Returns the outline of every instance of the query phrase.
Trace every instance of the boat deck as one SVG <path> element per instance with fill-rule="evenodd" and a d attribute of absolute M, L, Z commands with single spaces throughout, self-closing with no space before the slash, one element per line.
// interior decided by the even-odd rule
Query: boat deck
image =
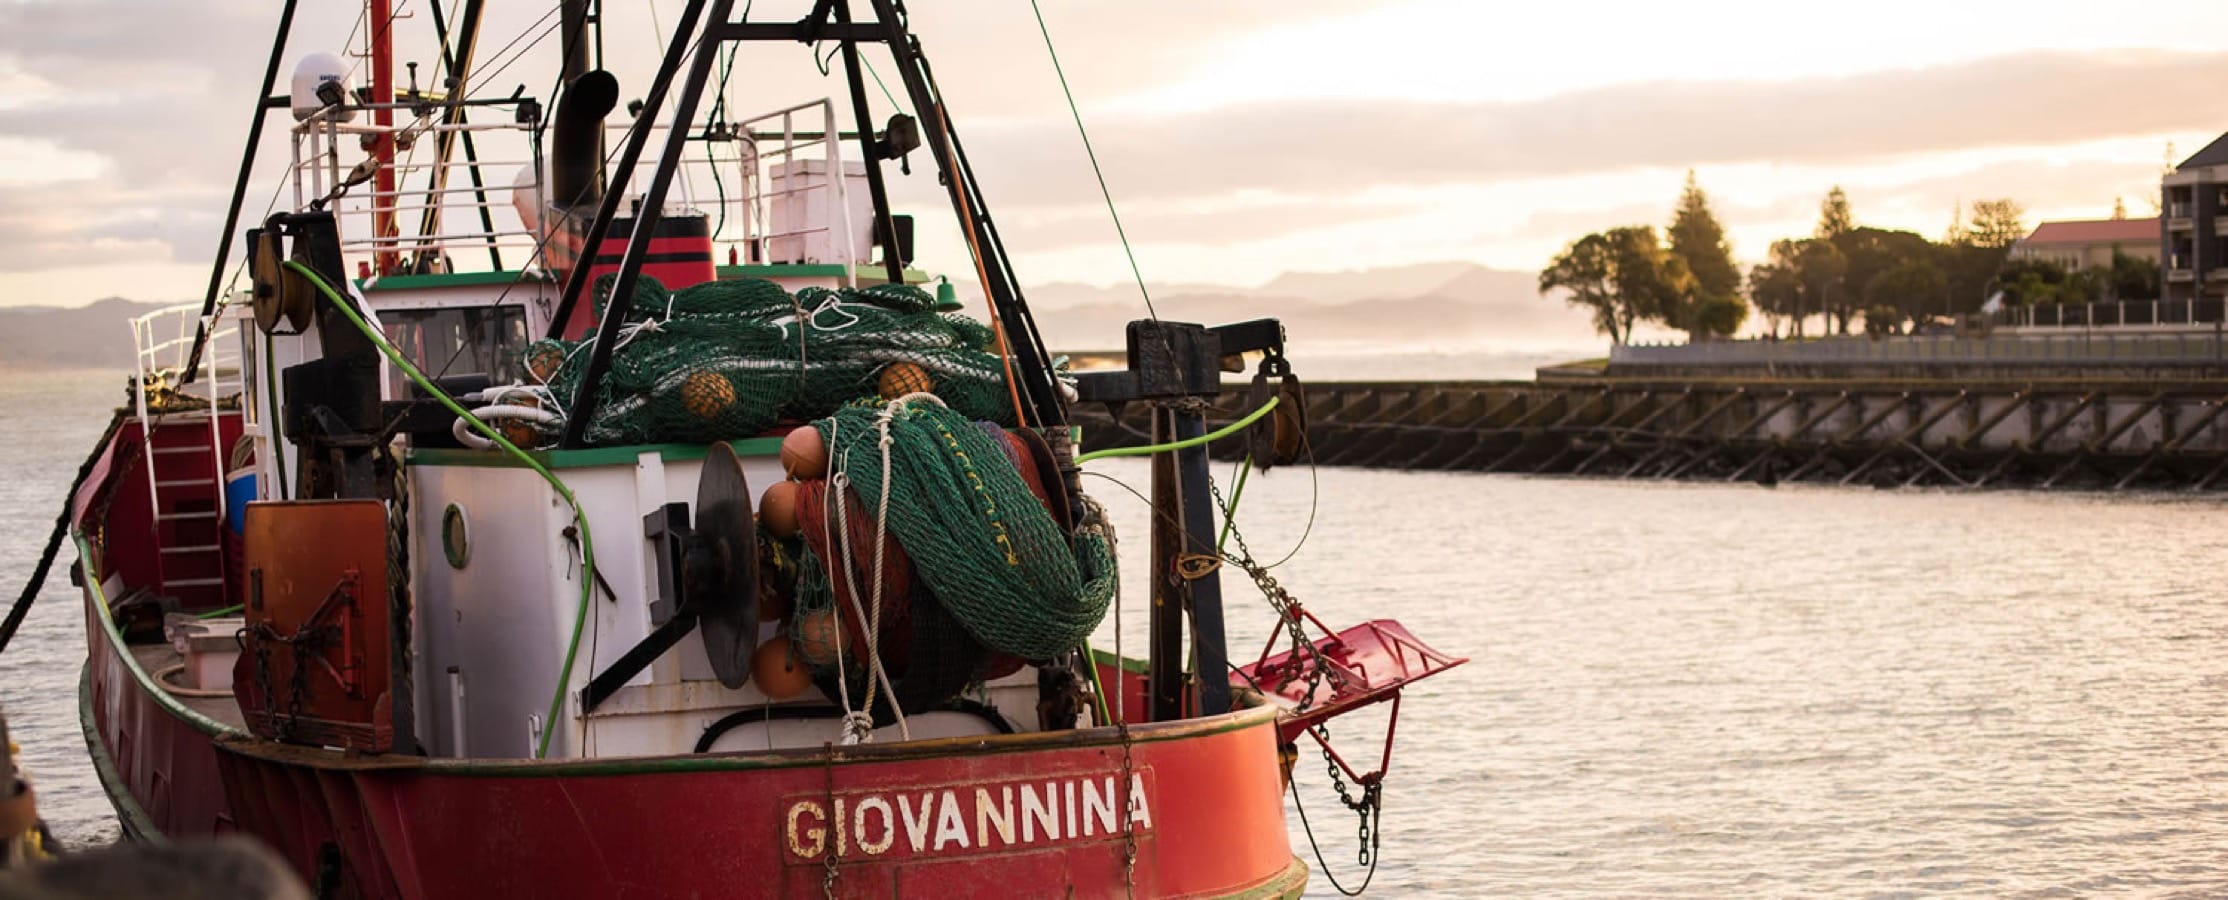
<path fill-rule="evenodd" d="M 235 698 L 228 692 L 218 696 L 196 696 L 173 679 L 179 677 L 174 673 L 168 678 L 158 678 L 158 683 L 178 689 L 169 691 L 173 697 L 192 710 L 231 728 L 246 731 L 246 725 Z M 130 649 L 141 667 L 152 676 L 158 676 L 167 668 L 184 663 L 183 657 L 168 643 L 131 645 Z"/>

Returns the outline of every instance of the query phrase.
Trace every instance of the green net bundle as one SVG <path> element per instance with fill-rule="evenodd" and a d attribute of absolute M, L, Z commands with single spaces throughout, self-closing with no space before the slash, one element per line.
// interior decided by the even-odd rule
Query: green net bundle
<path fill-rule="evenodd" d="M 1014 425 L 1014 411 L 991 329 L 965 316 L 935 311 L 931 295 L 911 285 L 884 284 L 854 289 L 806 288 L 792 295 L 773 282 L 755 279 L 706 282 L 671 292 L 647 276 L 641 279 L 614 346 L 610 368 L 599 386 L 598 413 L 585 434 L 590 445 L 711 442 L 760 435 L 780 421 L 824 417 L 852 400 L 926 390 L 970 418 Z M 528 369 L 566 409 L 579 392 L 595 337 L 580 341 L 544 340 L 527 348 Z M 607 275 L 597 283 L 596 308 L 602 314 L 613 279 Z M 542 428 L 545 443 L 562 431 L 554 422 Z"/>
<path fill-rule="evenodd" d="M 913 561 L 918 583 L 931 592 L 948 615 L 986 648 L 1030 660 L 1043 660 L 1080 646 L 1101 621 L 1116 589 L 1117 572 L 1105 536 L 1089 531 L 1070 539 L 1031 489 L 1003 445 L 962 411 L 927 401 L 915 401 L 889 412 L 880 404 L 847 407 L 814 423 L 829 448 L 830 471 L 843 474 L 867 511 L 883 510 L 884 474 L 888 472 L 886 530 Z M 880 418 L 888 414 L 887 464 L 881 437 Z M 798 608 L 813 606 L 800 586 Z M 853 553 L 872 553 L 871 547 L 854 547 Z"/>

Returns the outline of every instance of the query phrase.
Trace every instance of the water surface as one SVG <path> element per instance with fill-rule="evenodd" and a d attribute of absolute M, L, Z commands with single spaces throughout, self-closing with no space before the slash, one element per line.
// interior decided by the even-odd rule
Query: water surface
<path fill-rule="evenodd" d="M 2228 516 L 2216 500 L 2167 495 L 1973 494 L 1585 481 L 1490 475 L 1287 469 L 1250 481 L 1238 515 L 1245 538 L 1266 561 L 1295 545 L 1314 502 L 1313 533 L 1277 577 L 1326 621 L 1397 618 L 1428 642 L 1474 662 L 1409 692 L 1386 794 L 1378 896 L 2070 895 L 2228 893 L 2228 617 L 2213 570 L 2228 547 Z M 0 661 L 0 699 L 40 781 L 42 808 L 67 841 L 109 840 L 116 828 L 85 760 L 74 695 L 85 639 L 72 592 L 59 570 L 17 643 Z M 67 480 L 119 395 L 120 375 L 15 375 L 0 383 L 0 413 L 15 449 L 0 460 L 0 587 L 11 600 L 37 553 Z M 1356 880 L 1354 818 L 1339 809 L 1312 750 L 1297 768 L 1301 792 L 1334 875 Z M 1141 647 L 1144 507 L 1111 481 L 1085 482 L 1114 511 L 1126 544 L 1125 644 Z M 1271 617 L 1244 579 L 1225 579 L 1235 654 L 1257 649 Z M 1382 718 L 1334 725 L 1343 752 L 1373 760 Z M 1146 466 L 1118 459 L 1089 467 L 1143 490 Z M 1290 809 L 1295 851 L 1315 863 Z M 1310 896 L 1334 896 L 1319 870 Z"/>

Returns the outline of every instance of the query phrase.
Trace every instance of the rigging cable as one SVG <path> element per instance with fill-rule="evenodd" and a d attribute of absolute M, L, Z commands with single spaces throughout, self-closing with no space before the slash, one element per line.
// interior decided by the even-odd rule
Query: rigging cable
<path fill-rule="evenodd" d="M 1374 839 L 1361 848 L 1361 852 L 1370 854 L 1364 878 L 1359 885 L 1351 889 L 1342 884 L 1331 870 L 1323 856 L 1319 843 L 1312 830 L 1312 824 L 1301 802 L 1296 779 L 1291 779 L 1286 782 L 1288 791 L 1298 812 L 1313 852 L 1325 877 L 1340 894 L 1350 897 L 1360 896 L 1373 880 L 1381 857 L 1369 851 L 1374 850 Z M 1370 832 L 1373 836 L 1379 832 L 1371 827 Z"/>
<path fill-rule="evenodd" d="M 1120 219 L 1113 199 L 1066 78 L 1037 0 L 1031 0 L 1031 5 L 1064 95 L 1077 128 L 1135 280 L 1151 317 L 1157 321 L 1159 317 Z"/>
<path fill-rule="evenodd" d="M 314 269 L 289 259 L 283 265 L 306 279 L 400 371 L 445 408 L 544 479 L 564 499 L 572 511 L 580 537 L 584 572 L 571 635 L 550 704 L 548 717 L 541 727 L 534 758 L 545 757 L 566 697 L 596 579 L 592 538 L 583 507 L 566 484 L 534 457 L 513 444 L 498 431 L 475 416 L 425 376 Z"/>

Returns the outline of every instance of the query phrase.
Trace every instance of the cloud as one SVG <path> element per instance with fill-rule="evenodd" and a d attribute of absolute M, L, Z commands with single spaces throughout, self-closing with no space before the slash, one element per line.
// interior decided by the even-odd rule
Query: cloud
<path fill-rule="evenodd" d="M 0 3 L 0 148 L 0 272 L 54 271 L 130 254 L 146 259 L 196 260 L 209 251 L 238 158 L 252 90 L 262 74 L 277 9 L 251 0 L 220 0 L 182 5 L 123 0 Z M 1094 1 L 1057 4 L 1046 15 L 1069 60 L 1077 89 L 1104 96 L 1178 79 L 1214 45 L 1272 15 L 1289 18 L 1332 14 L 1343 7 L 1335 0 L 1230 0 L 1194 9 L 1188 0 Z M 1059 97 L 1033 16 L 919 15 L 916 23 L 940 65 L 939 75 L 976 115 L 1051 110 Z M 359 10 L 352 5 L 303 4 L 288 45 L 286 64 L 315 48 L 339 49 Z M 630 16 L 611 25 L 609 63 L 642 90 L 656 41 L 644 37 L 656 16 Z M 511 36 L 531 29 L 542 8 L 491 9 L 481 45 L 483 67 L 497 59 Z M 256 213 L 285 157 L 284 114 L 269 118 L 248 213 Z M 543 93 L 555 42 L 544 42 L 525 63 L 500 73 L 496 90 L 524 77 L 530 93 Z M 422 8 L 398 26 L 396 45 L 402 59 L 430 57 L 431 26 Z M 793 65 L 771 84 L 752 83 L 757 96 L 784 98 L 831 89 Z M 811 3 L 759 2 L 754 20 L 795 19 Z M 1077 60 L 1121 60 L 1121 65 L 1071 65 Z M 668 1 L 663 22 L 670 24 L 678 13 Z M 933 184 L 920 198 L 941 200 Z M 1033 77 L 1014 77 L 1024 64 Z"/>
<path fill-rule="evenodd" d="M 1334 222 L 1387 220 L 1418 211 L 1414 203 L 1366 197 L 1277 193 L 1228 198 L 1205 204 L 1160 202 L 1124 206 L 1123 225 L 1137 236 L 1149 235 L 1153 242 L 1212 247 L 1225 247 L 1317 229 Z M 1119 237 L 1103 206 L 1080 206 L 1053 210 L 1024 208 L 1004 221 L 1017 238 L 1024 238 L 1033 253 L 1114 243 Z"/>
<path fill-rule="evenodd" d="M 213 248 L 222 198 L 213 193 L 194 196 L 142 193 L 89 182 L 67 182 L 62 184 L 0 187 L 0 272 L 28 272 L 116 262 L 127 259 L 139 262 L 162 262 L 178 259 L 196 260 Z"/>
<path fill-rule="evenodd" d="M 1452 102 L 1339 98 L 1258 100 L 1211 110 L 1159 111 L 1147 100 L 1230 74 L 1218 68 L 1243 41 L 1298 22 L 1329 20 L 1352 11 L 1351 0 L 1065 0 L 1044 10 L 1132 237 L 1166 255 L 1189 251 L 1220 273 L 1244 254 L 1261 277 L 1302 265 L 1269 255 L 1336 243 L 1343 263 L 1444 245 L 1468 228 L 1481 241 L 1563 235 L 1628 220 L 1663 224 L 1671 200 L 1615 188 L 1609 173 L 1777 165 L 1831 173 L 1982 148 L 2064 146 L 2120 135 L 2207 131 L 2228 123 L 2228 53 L 2028 53 L 1960 64 L 1832 77 L 1627 83 L 1523 100 Z M 129 253 L 146 260 L 199 261 L 209 252 L 237 162 L 249 95 L 261 74 L 275 8 L 252 0 L 153 5 L 140 0 L 0 2 L 0 190 L 0 272 L 56 272 Z M 968 149 L 1011 244 L 1054 260 L 1050 273 L 1113 242 L 1091 173 L 1028 9 L 935 12 L 920 4 L 914 22 L 960 117 Z M 1949 208 L 1946 199 L 2012 193 L 2038 209 L 2074 204 L 2081 179 L 2111 179 L 2094 202 L 2102 209 L 2135 178 L 2102 163 L 2054 171 L 2038 163 L 1978 168 L 1968 176 L 1908 175 L 1853 190 L 1861 206 Z M 842 91 L 841 80 L 821 81 L 799 58 L 739 76 L 743 109 Z M 965 255 L 937 224 L 947 218 L 923 151 L 892 194 L 926 224 L 922 246 L 955 263 Z M 349 4 L 304 4 L 287 62 L 314 48 L 338 49 L 358 10 Z M 610 61 L 632 88 L 646 83 L 651 16 L 613 17 Z M 1455 208 L 1466 188 L 1559 182 L 1578 185 L 1569 196 L 1507 193 L 1499 208 Z M 253 219 L 286 158 L 283 128 L 268 130 L 246 213 Z M 482 62 L 547 8 L 496 6 L 490 11 Z M 1744 214 L 1806 220 L 1816 200 L 1774 196 L 1719 210 L 1730 226 Z M 552 45 L 495 80 L 542 94 Z M 430 22 L 419 15 L 397 37 L 406 58 L 430 58 Z M 753 20 L 800 17 L 811 0 L 760 0 Z M 1357 42 L 1354 53 L 1397 67 L 1399 49 Z M 670 26 L 678 2 L 660 5 Z"/>
<path fill-rule="evenodd" d="M 1761 162 L 1819 164 L 1985 147 L 2070 143 L 2112 136 L 2214 128 L 2228 121 L 2228 96 L 2213 87 L 2228 80 L 2228 53 L 2037 53 L 1951 66 L 1776 82 L 1670 82 L 1622 85 L 1521 102 L 1419 103 L 1332 100 L 1266 103 L 1192 113 L 1126 116 L 1091 122 L 1099 157 L 1130 198 L 1183 196 L 1236 190 L 1384 186 L 1487 181 L 1641 168 Z M 1069 169 L 1067 154 L 1044 150 L 1074 140 L 1064 122 L 1002 123 L 973 140 L 1008 204 L 1088 203 L 1092 184 Z"/>

